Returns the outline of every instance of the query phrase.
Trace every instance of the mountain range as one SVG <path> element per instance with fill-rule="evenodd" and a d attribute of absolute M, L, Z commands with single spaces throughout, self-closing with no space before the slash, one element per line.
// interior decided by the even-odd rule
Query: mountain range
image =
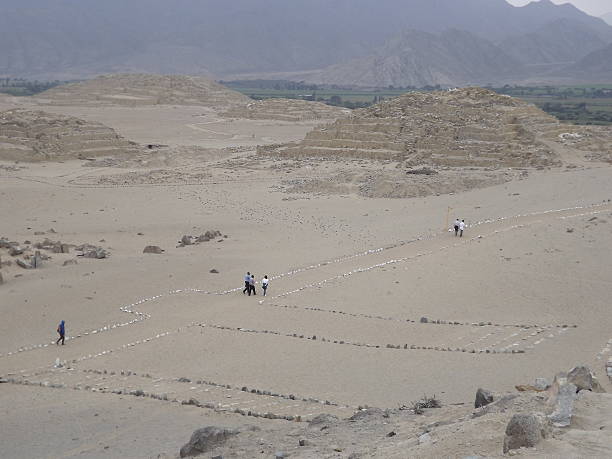
<path fill-rule="evenodd" d="M 247 75 L 269 75 L 293 74 L 328 84 L 355 85 L 393 84 L 397 86 L 435 84 L 458 85 L 474 82 L 495 82 L 558 76 L 590 54 L 606 48 L 612 41 L 612 27 L 568 4 L 556 5 L 549 0 L 543 0 L 518 8 L 502 0 L 177 0 L 170 4 L 164 0 L 53 0 L 3 0 L 0 4 L 0 76 L 46 79 L 80 79 L 104 73 L 135 72 L 205 75 L 225 79 Z"/>

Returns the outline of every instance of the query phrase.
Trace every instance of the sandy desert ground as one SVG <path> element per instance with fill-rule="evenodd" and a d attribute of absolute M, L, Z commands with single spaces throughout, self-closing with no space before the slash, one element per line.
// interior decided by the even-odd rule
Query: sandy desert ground
<path fill-rule="evenodd" d="M 129 107 L 53 106 L 44 110 L 101 122 L 136 143 L 167 145 L 131 158 L 0 164 L 0 236 L 28 247 L 48 240 L 70 245 L 69 254 L 44 250 L 43 268 L 26 270 L 16 265 L 7 250 L 1 249 L 3 284 L 0 288 L 0 376 L 22 383 L 0 384 L 1 457 L 174 457 L 195 429 L 209 424 L 243 428 L 242 439 L 221 450 L 222 457 L 273 457 L 279 450 L 292 457 L 500 457 L 507 413 L 438 429 L 435 444 L 421 445 L 415 440 L 432 423 L 469 416 L 478 386 L 505 392 L 580 364 L 589 366 L 609 393 L 612 388 L 604 367 L 612 353 L 611 267 L 612 227 L 612 168 L 576 150 L 563 150 L 560 167 L 507 172 L 507 177 L 484 188 L 399 199 L 367 197 L 335 178 L 361 172 L 393 170 L 391 162 L 364 160 L 287 159 L 256 154 L 255 146 L 301 140 L 319 121 L 227 120 L 204 107 L 166 106 Z M 549 442 L 523 456 L 610 457 L 612 447 L 604 434 L 581 443 L 575 433 Z M 372 425 L 313 433 L 305 423 L 323 412 L 345 420 L 366 406 L 395 410 L 389 426 L 383 417 Z M 444 405 L 439 414 L 401 415 L 397 409 L 425 395 L 435 395 Z M 267 297 L 242 294 L 245 271 L 271 278 Z M 74 247 L 83 244 L 101 247 L 110 255 L 103 260 L 80 257 Z M 215 229 L 222 234 L 210 241 L 180 247 L 181 236 L 202 234 Z M 462 239 L 448 232 L 449 219 L 464 218 L 469 225 Z M 606 420 L 600 407 L 585 395 L 577 409 Z M 55 346 L 57 322 L 66 320 L 67 345 Z M 0 109 L 35 106 L 32 102 L 3 97 Z M 160 246 L 162 254 L 143 254 L 148 245 Z M 295 184 L 311 183 L 324 185 L 295 189 Z M 305 448 L 297 445 L 302 436 L 310 438 Z M 393 428 L 397 434 L 390 441 L 385 435 Z"/>

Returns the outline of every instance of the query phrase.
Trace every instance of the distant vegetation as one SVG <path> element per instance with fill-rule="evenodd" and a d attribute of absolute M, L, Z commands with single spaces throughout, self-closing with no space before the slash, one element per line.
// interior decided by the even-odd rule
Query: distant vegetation
<path fill-rule="evenodd" d="M 559 86 L 505 86 L 500 88 L 490 87 L 493 91 L 522 99 L 534 104 L 560 120 L 576 124 L 597 125 L 612 125 L 612 84 L 608 85 Z M 428 86 L 421 88 L 409 87 L 399 88 L 391 87 L 373 90 L 364 90 L 327 86 L 322 86 L 284 80 L 247 80 L 239 81 L 220 82 L 256 100 L 271 98 L 288 98 L 310 100 L 353 109 L 367 107 L 384 100 L 393 98 L 410 91 L 431 91 L 443 89 L 439 86 Z"/>
<path fill-rule="evenodd" d="M 221 83 L 256 100 L 272 98 L 280 98 L 299 99 L 322 102 L 334 106 L 339 106 L 352 109 L 365 108 L 386 99 L 394 98 L 407 92 L 419 90 L 440 90 L 439 86 L 430 86 L 423 88 L 408 87 L 398 88 L 392 86 L 383 89 L 369 90 L 348 89 L 336 86 L 323 86 L 283 80 L 247 80 L 245 81 L 230 81 Z"/>
<path fill-rule="evenodd" d="M 561 120 L 575 124 L 598 125 L 612 125 L 612 84 L 609 85 L 600 85 L 564 86 L 560 87 L 548 86 L 538 87 L 506 86 L 502 88 L 493 88 L 496 92 L 523 99 L 536 105 L 545 111 Z"/>
<path fill-rule="evenodd" d="M 56 80 L 54 81 L 40 81 L 36 80 L 32 81 L 21 78 L 0 78 L 0 93 L 4 93 L 16 96 L 29 96 L 34 95 L 59 85 L 67 83 L 65 82 Z"/>

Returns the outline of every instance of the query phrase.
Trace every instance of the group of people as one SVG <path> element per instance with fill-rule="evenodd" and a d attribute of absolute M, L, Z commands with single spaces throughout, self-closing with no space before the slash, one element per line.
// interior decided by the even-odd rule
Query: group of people
<path fill-rule="evenodd" d="M 254 275 L 249 272 L 248 271 L 244 278 L 245 286 L 243 290 L 243 294 L 247 294 L 247 292 L 250 297 L 251 294 L 256 295 L 256 281 Z M 265 275 L 261 282 L 261 286 L 263 291 L 263 296 L 266 296 L 268 285 L 269 287 L 269 280 L 267 275 Z"/>
<path fill-rule="evenodd" d="M 459 218 L 457 218 L 454 224 L 454 228 L 455 236 L 462 237 L 466 226 L 465 221 L 466 220 L 459 220 Z"/>

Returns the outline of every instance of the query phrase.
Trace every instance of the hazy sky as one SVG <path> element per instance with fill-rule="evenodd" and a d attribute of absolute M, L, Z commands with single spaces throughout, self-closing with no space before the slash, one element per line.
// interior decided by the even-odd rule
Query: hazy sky
<path fill-rule="evenodd" d="M 612 0 L 552 0 L 555 4 L 571 3 L 580 9 L 594 16 L 600 16 L 607 13 L 612 12 Z M 521 6 L 531 2 L 531 0 L 506 0 L 513 5 Z"/>

